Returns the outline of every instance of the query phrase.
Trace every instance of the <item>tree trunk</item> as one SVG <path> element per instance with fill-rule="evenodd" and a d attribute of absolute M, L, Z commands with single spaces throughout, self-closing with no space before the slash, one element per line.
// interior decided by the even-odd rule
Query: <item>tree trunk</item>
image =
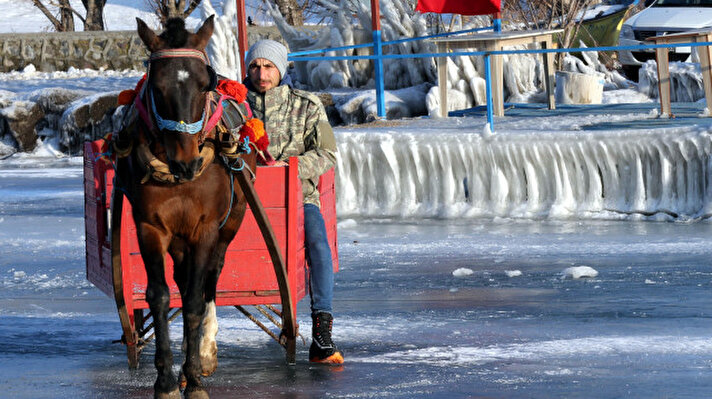
<path fill-rule="evenodd" d="M 165 26 L 166 21 L 171 18 L 180 18 L 185 19 L 195 10 L 202 0 L 191 0 L 186 7 L 186 0 L 145 0 L 158 16 L 162 24 Z M 231 1 L 235 0 L 228 0 Z"/>
<path fill-rule="evenodd" d="M 299 5 L 296 0 L 275 0 L 275 4 L 276 3 L 280 12 L 287 22 L 289 24 L 292 26 L 303 26 L 304 23 L 303 18 L 303 9 Z"/>
<path fill-rule="evenodd" d="M 106 1 L 107 0 L 81 0 L 86 10 L 86 17 L 84 25 L 84 31 L 104 31 L 103 11 Z"/>
<path fill-rule="evenodd" d="M 62 31 L 68 32 L 70 31 L 74 31 L 75 29 L 73 14 L 69 0 L 59 0 L 60 12 L 60 20 L 62 27 Z"/>

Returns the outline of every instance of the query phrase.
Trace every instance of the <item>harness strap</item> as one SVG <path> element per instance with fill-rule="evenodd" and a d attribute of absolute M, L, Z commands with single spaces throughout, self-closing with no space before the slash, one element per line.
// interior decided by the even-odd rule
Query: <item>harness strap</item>
<path fill-rule="evenodd" d="M 206 132 L 210 132 L 217 124 L 222 116 L 223 111 L 223 107 L 222 102 L 226 99 L 233 99 L 233 97 L 223 94 L 222 93 L 217 102 L 217 105 L 204 128 Z"/>
<path fill-rule="evenodd" d="M 154 129 L 153 123 L 148 113 L 148 112 L 141 99 L 141 95 L 139 93 L 134 99 L 134 104 L 139 113 L 141 118 L 147 126 L 149 131 L 153 131 Z M 145 82 L 144 84 L 143 86 L 145 86 Z M 144 90 L 141 91 L 145 92 Z"/>
<path fill-rule="evenodd" d="M 144 185 L 151 177 L 158 181 L 165 183 L 180 183 L 181 181 L 172 174 L 167 164 L 163 162 L 154 156 L 146 143 L 140 143 L 137 147 L 136 152 L 138 159 L 146 173 L 140 183 Z M 215 150 L 213 142 L 206 142 L 200 152 L 200 156 L 203 157 L 203 163 L 196 173 L 194 178 L 198 178 L 212 163 L 215 157 Z"/>

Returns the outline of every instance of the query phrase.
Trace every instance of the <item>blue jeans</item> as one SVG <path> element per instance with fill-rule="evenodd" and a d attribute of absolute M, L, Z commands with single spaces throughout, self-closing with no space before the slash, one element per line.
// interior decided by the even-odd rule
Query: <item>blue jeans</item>
<path fill-rule="evenodd" d="M 332 313 L 332 304 L 334 280 L 331 251 L 328 242 L 324 220 L 320 210 L 316 205 L 310 204 L 304 204 L 304 211 L 305 237 L 306 257 L 310 271 L 309 282 L 310 288 L 311 308 L 312 314 L 323 312 Z"/>

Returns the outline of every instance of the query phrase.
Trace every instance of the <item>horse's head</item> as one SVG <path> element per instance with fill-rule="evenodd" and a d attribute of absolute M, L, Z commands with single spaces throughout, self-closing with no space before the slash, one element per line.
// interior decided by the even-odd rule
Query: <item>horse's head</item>
<path fill-rule="evenodd" d="M 148 71 L 147 88 L 145 96 L 148 109 L 153 115 L 155 122 L 155 138 L 165 149 L 167 163 L 172 174 L 182 181 L 191 181 L 203 163 L 199 148 L 204 135 L 203 128 L 206 123 L 206 92 L 213 89 L 217 81 L 215 73 L 209 65 L 204 50 L 214 30 L 214 19 L 211 15 L 195 34 L 188 32 L 182 19 L 175 18 L 167 20 L 165 32 L 158 35 L 141 20 L 137 18 L 138 34 L 151 53 Z"/>

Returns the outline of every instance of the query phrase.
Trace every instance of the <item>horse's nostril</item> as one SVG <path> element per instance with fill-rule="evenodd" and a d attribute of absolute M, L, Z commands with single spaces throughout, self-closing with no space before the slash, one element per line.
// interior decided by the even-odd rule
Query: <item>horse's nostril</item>
<path fill-rule="evenodd" d="M 203 157 L 197 157 L 188 163 L 180 161 L 170 160 L 168 164 L 170 172 L 178 179 L 184 181 L 191 181 L 196 175 L 202 165 L 203 161 Z"/>
<path fill-rule="evenodd" d="M 198 157 L 191 161 L 191 168 L 195 174 L 200 169 L 202 165 L 204 160 L 203 157 Z"/>
<path fill-rule="evenodd" d="M 174 175 L 180 175 L 184 172 L 185 168 L 183 163 L 181 162 L 176 161 L 172 160 L 169 160 L 168 164 L 170 172 Z"/>

